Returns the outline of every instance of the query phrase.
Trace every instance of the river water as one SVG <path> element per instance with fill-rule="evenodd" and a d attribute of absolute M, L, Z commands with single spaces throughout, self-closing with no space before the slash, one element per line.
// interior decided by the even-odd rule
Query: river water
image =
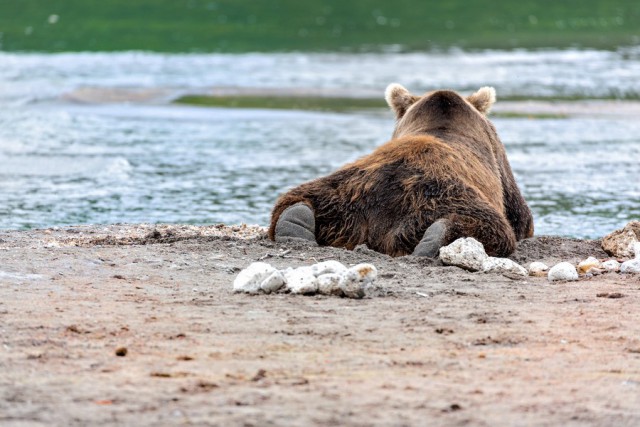
<path fill-rule="evenodd" d="M 167 103 L 177 93 L 203 93 L 212 88 L 329 90 L 382 95 L 387 84 L 396 81 L 417 92 L 447 87 L 467 93 L 487 84 L 495 87 L 499 97 L 640 98 L 640 48 L 626 48 L 615 51 L 571 50 L 353 54 L 161 54 L 134 52 L 116 53 L 19 54 L 0 53 L 0 229 L 22 229 L 92 223 L 252 223 L 267 225 L 271 208 L 277 196 L 291 186 L 326 173 L 368 152 L 388 139 L 394 124 L 390 113 L 377 110 L 339 114 L 291 111 L 198 108 Z M 587 114 L 564 118 L 493 118 L 505 146 L 516 178 L 534 212 L 536 233 L 596 238 L 640 216 L 640 116 L 616 116 L 595 108 Z M 144 90 L 152 95 L 143 97 L 116 97 L 104 95 L 116 91 L 139 93 Z M 75 95 L 89 89 L 102 94 L 80 103 Z"/>

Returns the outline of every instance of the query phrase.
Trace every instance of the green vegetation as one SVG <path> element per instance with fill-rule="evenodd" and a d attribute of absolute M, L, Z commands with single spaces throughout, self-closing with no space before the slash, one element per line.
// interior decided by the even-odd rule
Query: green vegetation
<path fill-rule="evenodd" d="M 407 51 L 458 46 L 464 48 L 566 47 L 571 46 L 609 48 L 640 42 L 640 2 L 625 0 L 568 0 L 564 1 L 460 0 L 426 1 L 422 0 L 330 0 L 318 1 L 284 0 L 0 0 L 0 49 L 8 51 L 94 51 L 147 50 L 165 52 L 335 51 L 379 50 L 397 44 Z"/>
<path fill-rule="evenodd" d="M 362 98 L 334 97 L 300 96 L 249 96 L 243 95 L 231 96 L 187 95 L 176 99 L 174 103 L 197 106 L 208 107 L 243 108 L 300 110 L 335 112 L 344 112 L 374 109 L 388 109 L 384 99 Z M 563 114 L 543 113 L 525 113 L 504 111 L 506 112 L 492 112 L 490 116 L 504 118 L 558 119 L 569 117 Z"/>
<path fill-rule="evenodd" d="M 184 104 L 212 107 L 241 108 L 279 109 L 300 110 L 307 110 L 341 112 L 356 110 L 382 108 L 387 108 L 384 99 L 327 97 L 277 96 L 265 97 L 267 96 L 216 96 L 188 95 L 179 98 L 174 102 Z"/>

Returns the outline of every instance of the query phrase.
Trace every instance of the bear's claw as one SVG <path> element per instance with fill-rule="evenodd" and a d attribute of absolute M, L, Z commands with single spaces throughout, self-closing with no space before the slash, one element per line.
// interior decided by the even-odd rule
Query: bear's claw
<path fill-rule="evenodd" d="M 291 240 L 305 240 L 311 242 L 316 243 L 315 232 L 315 218 L 313 210 L 304 203 L 299 203 L 290 206 L 283 211 L 278 220 L 275 227 L 275 241 L 280 242 Z"/>
<path fill-rule="evenodd" d="M 412 255 L 417 256 L 422 256 L 432 258 L 437 258 L 439 255 L 439 249 L 443 246 L 445 246 L 445 239 L 447 232 L 447 227 L 446 220 L 440 219 L 427 228 L 422 239 L 415 248 Z"/>

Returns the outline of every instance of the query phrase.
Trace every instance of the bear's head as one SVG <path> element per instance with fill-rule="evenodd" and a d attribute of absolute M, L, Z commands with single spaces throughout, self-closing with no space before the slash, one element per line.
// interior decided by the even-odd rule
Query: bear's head
<path fill-rule="evenodd" d="M 431 130 L 458 128 L 484 128 L 488 123 L 486 117 L 496 100 L 495 90 L 491 87 L 484 87 L 466 98 L 453 91 L 447 90 L 441 90 L 429 92 L 422 96 L 415 96 L 398 83 L 392 83 L 386 88 L 385 97 L 388 104 L 395 113 L 397 122 L 393 137 L 395 138 L 411 134 L 427 132 Z"/>

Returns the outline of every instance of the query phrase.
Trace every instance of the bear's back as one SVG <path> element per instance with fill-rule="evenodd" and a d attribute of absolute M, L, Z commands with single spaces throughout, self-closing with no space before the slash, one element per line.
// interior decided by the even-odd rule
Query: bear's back
<path fill-rule="evenodd" d="M 405 136 L 392 140 L 379 147 L 373 153 L 345 166 L 340 170 L 351 170 L 351 178 L 345 187 L 352 188 L 355 194 L 359 193 L 364 194 L 375 190 L 375 193 L 398 193 L 405 199 L 413 197 L 425 187 L 444 187 L 447 183 L 473 188 L 489 203 L 499 211 L 503 212 L 502 186 L 496 161 L 487 145 L 477 142 L 478 149 L 473 149 L 475 141 L 463 141 L 464 137 L 452 138 L 448 141 L 432 135 Z M 380 199 L 380 194 L 374 196 Z"/>

